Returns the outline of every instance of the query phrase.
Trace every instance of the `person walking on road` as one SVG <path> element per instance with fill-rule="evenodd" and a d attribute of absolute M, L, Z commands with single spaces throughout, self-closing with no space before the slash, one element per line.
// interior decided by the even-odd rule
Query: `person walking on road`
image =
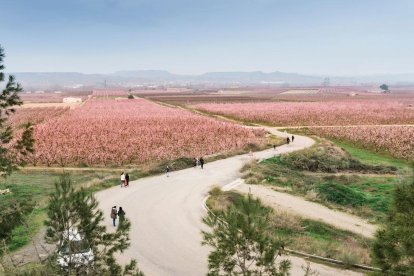
<path fill-rule="evenodd" d="M 125 186 L 128 187 L 129 185 L 129 175 L 127 172 L 125 175 Z"/>
<path fill-rule="evenodd" d="M 116 206 L 113 206 L 111 210 L 111 214 L 110 216 L 113 221 L 113 225 L 114 227 L 116 226 L 117 212 Z"/>
<path fill-rule="evenodd" d="M 119 224 L 123 223 L 125 219 L 125 213 L 123 209 L 121 208 L 123 207 L 119 207 L 119 210 L 117 214 L 119 218 Z"/>
<path fill-rule="evenodd" d="M 287 142 L 288 145 L 290 142 L 290 138 L 288 136 L 286 140 Z"/>
<path fill-rule="evenodd" d="M 198 163 L 198 159 L 196 158 L 193 159 L 193 164 L 194 168 L 196 168 Z"/>
<path fill-rule="evenodd" d="M 273 149 L 276 150 L 276 146 L 277 145 L 273 144 Z"/>
<path fill-rule="evenodd" d="M 204 160 L 201 156 L 199 160 L 200 164 L 202 170 L 204 165 Z"/>
<path fill-rule="evenodd" d="M 167 164 L 166 169 L 166 176 L 169 177 L 170 168 Z"/>
<path fill-rule="evenodd" d="M 295 138 L 293 134 L 291 139 L 292 143 L 294 142 L 294 138 Z"/>
<path fill-rule="evenodd" d="M 121 187 L 125 186 L 125 175 L 123 171 L 120 177 L 121 181 Z"/>

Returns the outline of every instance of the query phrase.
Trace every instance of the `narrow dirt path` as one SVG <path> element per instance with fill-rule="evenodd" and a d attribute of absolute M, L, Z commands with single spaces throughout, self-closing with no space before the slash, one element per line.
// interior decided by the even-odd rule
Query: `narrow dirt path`
<path fill-rule="evenodd" d="M 359 217 L 329 208 L 314 202 L 308 201 L 302 197 L 297 196 L 273 190 L 270 186 L 254 185 L 245 184 L 244 181 L 240 181 L 239 185 L 235 186 L 234 189 L 243 193 L 250 193 L 256 197 L 260 198 L 265 204 L 279 210 L 283 210 L 302 217 L 320 221 L 331 225 L 337 228 L 353 232 L 368 238 L 372 238 L 377 228 L 376 226 Z"/>
<path fill-rule="evenodd" d="M 370 238 L 372 238 L 377 228 L 376 226 L 361 218 L 347 213 L 331 209 L 318 203 L 311 202 L 302 197 L 289 194 L 273 190 L 270 186 L 256 185 L 250 185 L 246 184 L 241 179 L 232 187 L 241 192 L 246 193 L 250 190 L 253 195 L 261 199 L 266 204 L 275 208 L 294 213 L 300 216 L 307 218 L 318 220 L 344 230 L 347 230 L 360 235 Z M 281 136 L 286 134 L 270 127 L 264 127 L 267 131 L 273 134 Z M 304 137 L 295 135 L 295 142 L 298 137 Z"/>

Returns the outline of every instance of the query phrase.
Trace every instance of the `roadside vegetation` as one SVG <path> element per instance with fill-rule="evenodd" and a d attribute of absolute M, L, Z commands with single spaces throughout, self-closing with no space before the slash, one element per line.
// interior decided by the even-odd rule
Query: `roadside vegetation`
<path fill-rule="evenodd" d="M 299 217 L 276 210 L 272 210 L 270 217 L 269 215 L 270 231 L 273 237 L 278 238 L 284 241 L 286 248 L 324 257 L 337 259 L 342 261 L 346 264 L 360 264 L 371 265 L 370 251 L 371 241 L 365 238 L 353 233 L 335 228 L 334 227 L 324 223 Z M 218 188 L 214 188 L 210 193 L 207 203 L 208 207 L 215 213 L 219 213 L 232 207 L 235 203 L 245 196 L 232 191 L 224 192 Z"/>
<path fill-rule="evenodd" d="M 45 223 L 47 227 L 45 241 L 52 246 L 53 252 L 45 258 L 38 256 L 39 262 L 33 265 L 23 266 L 16 266 L 11 258 L 0 258 L 0 271 L 8 275 L 128 275 L 143 276 L 142 272 L 138 269 L 136 260 L 132 260 L 125 265 L 117 264 L 116 255 L 128 248 L 130 244 L 129 239 L 130 223 L 127 218 L 120 221 L 115 231 L 107 231 L 106 227 L 102 225 L 104 218 L 103 212 L 98 209 L 98 203 L 95 197 L 88 191 L 82 187 L 75 190 L 71 177 L 67 174 L 62 174 L 54 184 L 54 188 L 47 199 L 47 204 L 46 208 L 47 216 Z M 39 254 L 37 250 L 32 254 Z"/>
<path fill-rule="evenodd" d="M 272 217 L 273 210 L 262 205 L 259 199 L 255 199 L 250 195 L 246 197 L 239 196 L 234 198 L 234 201 L 225 208 L 216 210 L 207 214 L 203 221 L 210 229 L 206 231 L 202 231 L 203 236 L 203 240 L 202 244 L 210 246 L 211 250 L 208 259 L 208 275 L 267 275 L 282 276 L 289 275 L 289 271 L 291 267 L 290 261 L 286 259 L 281 255 L 284 254 L 285 241 L 272 233 L 272 226 L 270 218 Z M 216 189 L 214 193 L 220 195 L 221 193 Z"/>
<path fill-rule="evenodd" d="M 318 144 L 309 149 L 304 150 L 271 158 L 258 163 L 254 162 L 245 165 L 242 170 L 244 178 L 248 184 L 259 184 L 270 185 L 277 189 L 304 196 L 310 200 L 318 202 L 333 208 L 338 208 L 361 216 L 375 222 L 383 220 L 392 200 L 392 192 L 396 184 L 400 183 L 402 178 L 400 174 L 407 172 L 405 168 L 395 166 L 393 162 L 385 162 L 381 163 L 373 162 L 364 162 L 328 141 L 322 139 Z"/>
<path fill-rule="evenodd" d="M 13 75 L 9 75 L 5 82 L 6 76 L 4 70 L 3 60 L 5 55 L 0 44 L 0 87 L 2 87 L 0 95 L 0 176 L 7 177 L 20 166 L 26 163 L 28 155 L 33 153 L 33 129 L 31 124 L 25 124 L 16 135 L 10 123 L 9 120 L 11 114 L 15 113 L 15 107 L 23 104 L 18 94 L 24 89 L 16 82 Z M 22 216 L 32 210 L 33 206 L 30 200 L 22 198 L 18 199 L 10 195 L 10 191 L 6 189 L 0 191 L 0 243 L 3 244 L 10 238 L 10 234 L 19 223 Z M 0 247 L 0 258 L 4 250 Z"/>
<path fill-rule="evenodd" d="M 3 229 L 1 238 L 5 239 L 8 246 L 8 250 L 12 251 L 16 250 L 25 245 L 35 236 L 39 229 L 43 227 L 43 223 L 46 217 L 46 207 L 49 195 L 54 189 L 54 184 L 59 178 L 62 172 L 54 171 L 16 171 L 6 178 L 0 179 L 0 190 L 9 190 L 7 194 L 3 195 L 0 202 L 0 206 L 2 210 L 7 210 L 8 216 L 13 217 L 13 220 L 0 220 L 0 227 Z M 112 186 L 116 184 L 118 179 L 118 172 L 109 172 L 89 171 L 87 172 L 76 172 L 72 173 L 73 184 L 76 189 L 83 187 L 90 191 L 94 191 Z M 27 223 L 28 227 L 23 224 L 23 221 Z M 3 228 L 7 224 L 7 229 Z"/>
<path fill-rule="evenodd" d="M 376 233 L 376 237 L 372 251 L 375 262 L 382 270 L 387 275 L 414 275 L 414 188 L 414 177 L 396 187 L 394 194 L 393 202 L 384 224 L 380 230 Z"/>

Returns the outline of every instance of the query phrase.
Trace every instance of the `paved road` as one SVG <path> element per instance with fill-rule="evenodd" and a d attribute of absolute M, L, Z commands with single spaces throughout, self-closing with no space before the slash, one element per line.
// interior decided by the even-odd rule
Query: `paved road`
<path fill-rule="evenodd" d="M 192 168 L 170 173 L 169 177 L 162 175 L 140 179 L 132 182 L 129 188 L 114 187 L 100 192 L 96 195 L 100 203 L 100 207 L 104 210 L 108 225 L 110 227 L 110 210 L 113 205 L 122 206 L 126 212 L 126 216 L 132 221 L 131 237 L 131 247 L 119 257 L 120 262 L 124 262 L 131 258 L 137 259 L 140 267 L 148 275 L 177 275 L 181 276 L 190 275 L 206 275 L 208 248 L 201 246 L 201 236 L 200 231 L 204 228 L 201 219 L 206 213 L 202 205 L 203 199 L 212 186 L 218 185 L 223 186 L 239 178 L 239 169 L 253 158 L 269 158 L 276 154 L 294 151 L 311 146 L 314 142 L 311 138 L 296 136 L 294 144 L 279 146 L 276 151 L 272 149 L 254 153 L 253 157 L 246 154 L 225 159 L 206 164 L 205 169 Z M 320 275 L 338 275 L 338 270 L 324 266 Z M 301 262 L 294 261 L 294 271 L 299 271 Z M 341 271 L 340 275 L 355 275 L 350 272 Z M 283 133 L 271 130 L 275 134 L 283 135 Z"/>

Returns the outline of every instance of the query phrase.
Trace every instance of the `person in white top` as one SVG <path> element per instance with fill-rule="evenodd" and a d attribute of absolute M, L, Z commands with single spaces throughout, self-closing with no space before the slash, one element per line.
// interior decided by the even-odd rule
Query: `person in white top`
<path fill-rule="evenodd" d="M 121 187 L 125 186 L 125 175 L 123 171 L 120 178 L 121 178 Z"/>

